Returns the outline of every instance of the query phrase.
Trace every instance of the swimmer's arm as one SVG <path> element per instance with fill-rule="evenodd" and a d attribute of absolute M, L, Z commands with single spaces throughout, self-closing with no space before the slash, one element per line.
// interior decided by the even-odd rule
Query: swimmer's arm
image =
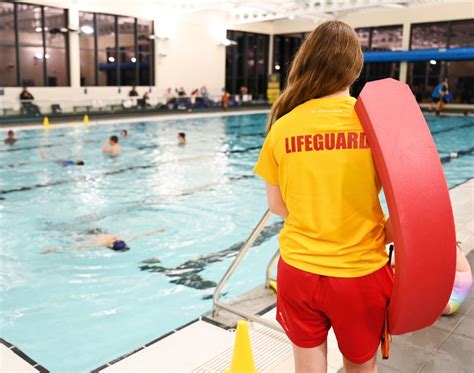
<path fill-rule="evenodd" d="M 46 254 L 54 252 L 63 251 L 63 252 L 70 251 L 85 249 L 98 248 L 97 244 L 95 243 L 82 243 L 77 245 L 66 247 L 50 247 L 45 249 L 45 250 L 41 253 Z"/>
<path fill-rule="evenodd" d="M 144 237 L 148 237 L 156 234 L 159 233 L 165 232 L 167 230 L 164 228 L 160 228 L 158 229 L 146 232 L 141 233 L 136 235 L 130 236 L 124 238 L 125 241 L 129 241 L 140 238 Z"/>
<path fill-rule="evenodd" d="M 387 244 L 392 243 L 393 241 L 393 235 L 392 226 L 390 218 L 388 218 L 385 222 L 385 228 L 384 226 L 385 234 L 385 239 L 384 243 Z"/>
<path fill-rule="evenodd" d="M 279 186 L 266 183 L 266 192 L 268 204 L 270 211 L 274 214 L 286 218 L 288 215 L 288 211 L 285 203 L 283 200 Z"/>
<path fill-rule="evenodd" d="M 105 153 L 111 153 L 113 150 L 111 146 L 105 144 L 102 148 L 102 152 Z"/>
<path fill-rule="evenodd" d="M 41 159 L 44 160 L 48 161 L 49 160 L 47 156 L 46 155 L 45 151 L 42 149 L 40 149 L 39 152 Z"/>

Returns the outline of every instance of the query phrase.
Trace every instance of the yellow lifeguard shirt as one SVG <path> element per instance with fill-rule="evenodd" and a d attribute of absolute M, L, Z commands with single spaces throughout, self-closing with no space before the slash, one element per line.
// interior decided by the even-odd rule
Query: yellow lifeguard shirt
<path fill-rule="evenodd" d="M 355 99 L 351 97 L 334 97 L 309 100 L 276 121 L 267 136 L 254 171 L 269 184 L 278 185 L 289 213 L 279 237 L 281 256 L 286 263 L 304 271 L 327 276 L 340 277 L 358 277 L 373 273 L 387 263 L 388 258 L 384 244 L 384 225 L 385 219 L 378 196 L 381 188 L 366 137 L 354 109 Z"/>

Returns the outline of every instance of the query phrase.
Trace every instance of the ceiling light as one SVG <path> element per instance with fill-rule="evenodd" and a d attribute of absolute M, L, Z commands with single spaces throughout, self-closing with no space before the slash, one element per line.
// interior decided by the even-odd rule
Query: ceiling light
<path fill-rule="evenodd" d="M 277 64 L 274 66 L 275 70 L 280 70 L 280 66 L 281 65 Z"/>
<path fill-rule="evenodd" d="M 43 59 L 43 53 L 41 52 L 37 52 L 36 54 L 35 52 L 34 58 L 39 60 Z M 49 59 L 50 55 L 46 53 L 44 56 L 45 59 Z"/>
<path fill-rule="evenodd" d="M 36 27 L 35 30 L 35 32 L 42 32 L 43 28 L 42 30 L 42 27 Z"/>
<path fill-rule="evenodd" d="M 83 27 L 82 25 L 80 29 L 82 33 L 86 34 L 90 34 L 94 33 L 94 31 L 93 27 L 92 27 L 88 25 L 84 25 Z"/>
<path fill-rule="evenodd" d="M 132 57 L 131 60 L 132 63 L 136 63 L 137 60 L 136 57 Z"/>
<path fill-rule="evenodd" d="M 227 47 L 228 46 L 236 45 L 239 44 L 235 41 L 228 39 L 224 39 L 221 44 Z"/>
<path fill-rule="evenodd" d="M 115 62 L 115 58 L 113 56 L 109 56 L 111 57 L 108 57 L 108 61 L 112 63 Z"/>
<path fill-rule="evenodd" d="M 432 65 L 436 65 L 437 63 L 437 61 L 432 59 L 428 62 Z"/>

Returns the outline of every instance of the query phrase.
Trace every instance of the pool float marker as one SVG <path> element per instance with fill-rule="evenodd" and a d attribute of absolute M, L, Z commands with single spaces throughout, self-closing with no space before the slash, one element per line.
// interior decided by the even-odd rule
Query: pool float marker
<path fill-rule="evenodd" d="M 50 124 L 49 119 L 46 115 L 43 120 L 43 126 L 46 128 L 48 128 Z"/>
<path fill-rule="evenodd" d="M 453 288 L 456 260 L 456 245 L 454 221 L 448 189 L 438 153 L 425 119 L 408 85 L 392 79 L 385 79 L 366 83 L 354 107 L 363 127 L 373 154 L 375 165 L 383 187 L 392 224 L 396 258 L 393 294 L 388 309 L 388 324 L 390 334 L 403 334 L 432 325 L 440 316 L 450 297 Z"/>
<path fill-rule="evenodd" d="M 89 118 L 87 114 L 85 115 L 84 115 L 83 119 L 83 123 L 85 126 L 89 125 Z"/>

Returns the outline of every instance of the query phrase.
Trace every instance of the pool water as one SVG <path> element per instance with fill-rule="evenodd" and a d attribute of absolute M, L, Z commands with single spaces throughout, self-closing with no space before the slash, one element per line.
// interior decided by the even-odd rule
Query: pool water
<path fill-rule="evenodd" d="M 128 123 L 124 124 L 18 131 L 19 142 L 13 147 L 0 146 L 0 219 L 2 234 L 0 280 L 1 337 L 16 345 L 35 360 L 53 372 L 86 372 L 132 350 L 210 310 L 214 286 L 231 262 L 235 252 L 267 209 L 262 182 L 251 173 L 264 137 L 266 114 L 247 115 Z M 428 118 L 450 187 L 461 183 L 474 176 L 472 154 L 449 159 L 449 153 L 470 149 L 473 143 L 474 119 L 469 117 Z M 262 283 L 266 264 L 277 248 L 277 233 L 282 222 L 274 218 L 225 290 L 228 299 Z M 108 233 L 122 237 L 140 236 L 127 241 L 132 249 L 124 253 L 93 249 L 43 255 L 42 250 L 48 247 L 66 247 L 88 240 L 93 233 Z M 130 137 L 119 139 L 124 151 L 117 159 L 101 155 L 100 147 L 111 134 L 118 134 L 121 129 L 127 129 Z M 52 150 L 58 157 L 84 160 L 85 166 L 64 168 L 54 163 L 41 160 L 39 153 L 41 147 L 49 156 Z M 176 134 L 181 131 L 186 132 L 189 143 L 183 147 L 177 146 Z M 148 236 L 140 235 L 160 228 L 166 231 Z"/>

